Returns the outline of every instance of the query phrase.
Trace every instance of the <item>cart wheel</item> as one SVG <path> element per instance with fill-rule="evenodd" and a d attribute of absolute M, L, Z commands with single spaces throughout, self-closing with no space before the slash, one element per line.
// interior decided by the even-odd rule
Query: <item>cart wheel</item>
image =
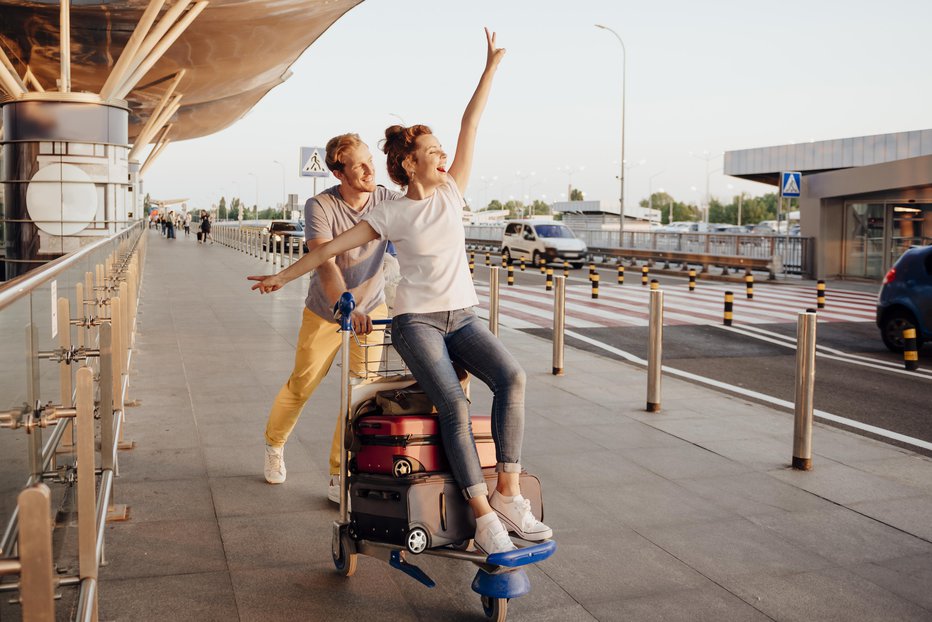
<path fill-rule="evenodd" d="M 392 472 L 394 477 L 404 477 L 411 474 L 413 471 L 413 465 L 409 459 L 401 458 L 394 463 Z"/>
<path fill-rule="evenodd" d="M 484 612 L 487 618 L 496 622 L 505 622 L 507 615 L 508 598 L 494 598 L 485 596 L 481 596 L 481 600 Z"/>
<path fill-rule="evenodd" d="M 463 551 L 469 550 L 473 543 L 473 540 L 469 538 L 462 540 L 452 543 L 451 546 L 453 549 Z"/>
<path fill-rule="evenodd" d="M 339 557 L 333 555 L 333 561 L 338 572 L 347 577 L 352 576 L 355 572 L 357 567 L 358 553 L 348 553 L 353 547 L 347 535 L 340 536 Z"/>
<path fill-rule="evenodd" d="M 406 547 L 412 554 L 419 554 L 428 548 L 429 538 L 427 531 L 420 527 L 416 527 L 410 530 L 406 538 Z"/>

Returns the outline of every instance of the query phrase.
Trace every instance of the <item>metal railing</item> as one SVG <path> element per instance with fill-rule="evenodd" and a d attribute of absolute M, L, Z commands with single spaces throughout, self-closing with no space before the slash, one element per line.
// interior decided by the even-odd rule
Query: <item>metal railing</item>
<path fill-rule="evenodd" d="M 116 451 L 122 440 L 131 347 L 145 247 L 144 225 L 139 221 L 126 230 L 96 242 L 0 286 L 0 326 L 5 337 L 0 347 L 0 454 L 4 457 L 0 472 L 0 574 L 18 574 L 21 581 L 0 583 L 0 592 L 18 591 L 24 620 L 55 620 L 54 602 L 46 596 L 60 586 L 79 586 L 76 620 L 97 620 L 97 572 L 104 555 L 104 527 L 107 519 L 122 509 L 112 503 L 113 479 L 118 469 Z M 34 522 L 43 511 L 51 526 L 52 501 L 71 503 L 67 490 L 73 486 L 77 489 L 78 575 L 62 577 L 55 572 L 51 552 L 51 529 L 36 529 Z M 18 494 L 17 507 L 8 502 Z M 47 554 L 43 540 L 49 540 Z"/>
<path fill-rule="evenodd" d="M 284 268 L 299 260 L 304 254 L 303 234 L 289 235 L 271 234 L 261 229 L 244 226 L 234 222 L 229 224 L 225 223 L 214 224 L 212 228 L 212 236 L 216 242 L 271 264 L 272 268 Z M 295 237 L 299 239 L 300 244 L 294 242 Z"/>
<path fill-rule="evenodd" d="M 619 245 L 619 231 L 574 228 L 574 233 L 589 246 L 590 257 L 602 255 L 623 256 L 625 251 L 648 251 L 685 253 L 695 255 L 745 258 L 772 261 L 776 258 L 784 273 L 794 275 L 808 275 L 812 273 L 811 256 L 811 238 L 771 234 L 695 233 L 684 233 L 653 231 L 624 231 L 623 243 Z M 501 247 L 504 225 L 465 225 L 466 239 L 472 243 L 497 248 Z"/>

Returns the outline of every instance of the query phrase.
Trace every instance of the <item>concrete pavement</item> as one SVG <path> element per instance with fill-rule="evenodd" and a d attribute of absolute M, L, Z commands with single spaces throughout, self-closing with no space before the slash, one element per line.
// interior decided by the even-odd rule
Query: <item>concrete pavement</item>
<path fill-rule="evenodd" d="M 646 370 L 590 353 L 567 348 L 563 378 L 550 375 L 551 342 L 521 332 L 503 329 L 501 337 L 529 373 L 524 465 L 543 479 L 546 522 L 553 527 L 560 548 L 553 558 L 529 570 L 533 592 L 510 603 L 508 620 L 932 620 L 932 460 L 835 428 L 815 424 L 813 472 L 791 471 L 793 415 L 676 379 L 664 378 L 661 414 L 645 413 Z M 115 501 L 131 505 L 131 521 L 108 526 L 108 566 L 101 571 L 101 620 L 132 620 L 482 620 L 479 598 L 468 588 L 474 569 L 466 563 L 420 556 L 415 561 L 439 583 L 432 591 L 382 563 L 362 557 L 354 578 L 337 576 L 330 561 L 330 524 L 338 512 L 326 499 L 327 451 L 339 400 L 339 373 L 335 368 L 311 399 L 285 451 L 288 479 L 281 487 L 266 484 L 262 474 L 264 424 L 273 397 L 290 370 L 304 292 L 304 279 L 269 297 L 250 292 L 245 275 L 270 271 L 269 265 L 218 244 L 198 245 L 191 239 L 164 240 L 151 230 L 129 394 L 142 405 L 128 410 L 127 435 L 138 447 L 122 454 Z M 492 398 L 474 382 L 474 411 L 487 411 Z"/>

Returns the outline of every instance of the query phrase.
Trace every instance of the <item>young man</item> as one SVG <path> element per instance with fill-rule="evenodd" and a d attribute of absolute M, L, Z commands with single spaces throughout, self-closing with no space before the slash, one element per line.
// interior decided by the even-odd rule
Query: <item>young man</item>
<path fill-rule="evenodd" d="M 375 240 L 370 243 L 339 256 L 321 265 L 311 277 L 300 329 L 293 372 L 275 399 L 266 428 L 265 478 L 271 485 L 285 482 L 286 470 L 283 458 L 283 448 L 307 400 L 328 372 L 341 344 L 341 335 L 337 332 L 332 307 L 344 291 L 352 292 L 357 304 L 352 316 L 353 326 L 362 344 L 372 329 L 371 319 L 387 318 L 382 267 L 387 241 Z M 340 183 L 308 200 L 305 206 L 305 233 L 308 249 L 313 250 L 354 226 L 379 203 L 400 196 L 375 183 L 375 171 L 370 150 L 357 134 L 344 134 L 331 139 L 326 146 L 326 165 Z M 327 496 L 336 503 L 339 498 L 339 427 L 342 423 L 338 414 L 330 454 L 330 479 Z M 352 373 L 359 375 L 365 371 L 365 355 L 354 339 L 350 341 Z M 376 354 L 370 352 L 370 362 L 378 363 Z M 264 277 L 248 277 L 258 281 Z"/>

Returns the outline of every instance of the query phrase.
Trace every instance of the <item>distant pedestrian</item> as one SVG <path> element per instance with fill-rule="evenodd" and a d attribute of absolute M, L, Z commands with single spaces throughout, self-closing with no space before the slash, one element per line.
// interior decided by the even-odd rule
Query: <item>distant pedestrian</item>
<path fill-rule="evenodd" d="M 192 216 L 190 212 L 185 212 L 183 219 L 183 225 L 186 238 L 190 236 L 190 227 L 192 220 Z"/>
<path fill-rule="evenodd" d="M 173 211 L 169 211 L 166 220 L 166 235 L 167 239 L 175 239 L 175 215 Z"/>
<path fill-rule="evenodd" d="M 211 235 L 211 225 L 209 215 L 206 211 L 201 211 L 201 219 L 200 228 L 202 236 L 202 241 L 206 244 L 210 240 L 211 245 L 213 242 Z"/>

